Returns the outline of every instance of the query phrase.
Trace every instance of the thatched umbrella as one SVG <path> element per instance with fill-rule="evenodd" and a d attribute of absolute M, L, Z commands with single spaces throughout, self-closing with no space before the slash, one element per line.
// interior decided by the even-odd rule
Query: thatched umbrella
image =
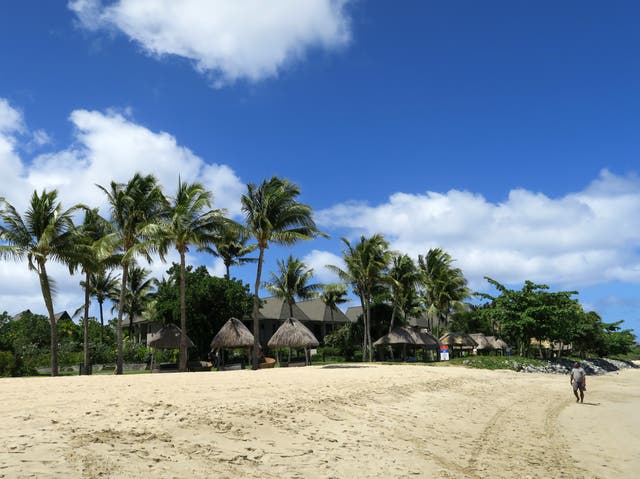
<path fill-rule="evenodd" d="M 218 351 L 222 349 L 229 349 L 242 348 L 249 349 L 253 347 L 254 343 L 254 336 L 250 331 L 239 319 L 232 317 L 225 323 L 216 335 L 211 342 L 211 349 Z M 220 367 L 224 356 L 220 353 L 220 364 L 217 364 L 218 353 L 216 353 L 215 367 Z"/>
<path fill-rule="evenodd" d="M 148 347 L 156 349 L 180 349 L 180 344 L 181 330 L 176 324 L 169 324 L 164 326 L 156 332 L 150 335 L 148 342 Z M 190 348 L 195 346 L 191 339 L 187 336 L 187 347 Z M 153 370 L 154 355 L 152 355 L 152 363 L 151 367 Z"/>
<path fill-rule="evenodd" d="M 483 333 L 470 333 L 469 336 L 477 343 L 476 350 L 479 351 L 495 349 L 493 345 L 487 338 Z"/>
<path fill-rule="evenodd" d="M 287 318 L 273 335 L 268 343 L 268 348 L 279 348 L 283 347 L 294 348 L 299 348 L 303 347 L 305 350 L 305 363 L 308 363 L 308 358 L 307 349 L 311 347 L 317 347 L 319 342 L 312 332 L 298 320 L 294 318 Z"/>
<path fill-rule="evenodd" d="M 439 340 L 442 345 L 446 345 L 452 348 L 453 353 L 453 348 L 457 347 L 460 351 L 465 350 L 470 350 L 477 346 L 477 343 L 468 335 L 464 333 L 455 333 L 451 332 L 443 335 Z"/>
<path fill-rule="evenodd" d="M 495 350 L 504 350 L 508 348 L 508 346 L 506 342 L 501 339 L 497 338 L 493 336 L 487 336 L 486 338 Z"/>

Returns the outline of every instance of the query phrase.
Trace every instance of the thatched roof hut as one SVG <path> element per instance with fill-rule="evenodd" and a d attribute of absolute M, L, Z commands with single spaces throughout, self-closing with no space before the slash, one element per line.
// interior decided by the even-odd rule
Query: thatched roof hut
<path fill-rule="evenodd" d="M 487 341 L 492 345 L 493 349 L 507 349 L 508 347 L 507 343 L 501 339 L 497 338 L 493 336 L 486 336 Z"/>
<path fill-rule="evenodd" d="M 316 347 L 320 344 L 313 333 L 297 319 L 288 317 L 273 335 L 268 343 L 268 348 L 274 348 L 289 347 L 294 348 L 303 347 L 307 348 L 312 347 Z"/>
<path fill-rule="evenodd" d="M 211 349 L 232 348 L 241 348 L 252 347 L 254 343 L 254 336 L 246 326 L 238 319 L 232 317 L 225 323 L 216 335 L 211 342 Z"/>
<path fill-rule="evenodd" d="M 439 340 L 442 345 L 446 345 L 451 347 L 455 347 L 458 349 L 472 349 L 477 346 L 477 343 L 468 335 L 464 333 L 455 333 L 451 332 L 443 335 Z"/>
<path fill-rule="evenodd" d="M 180 349 L 180 342 L 181 330 L 177 325 L 169 324 L 164 326 L 154 334 L 150 335 L 148 342 L 148 346 L 152 348 L 163 349 Z M 187 336 L 187 347 L 190 348 L 194 346 L 194 344 Z"/>
<path fill-rule="evenodd" d="M 477 343 L 476 350 L 487 350 L 494 349 L 493 345 L 487 338 L 483 333 L 470 333 L 469 336 Z"/>
<path fill-rule="evenodd" d="M 424 330 L 414 326 L 402 326 L 394 328 L 391 332 L 377 340 L 373 345 L 376 346 L 403 345 L 410 345 L 427 349 L 439 349 L 439 344 L 436 338 Z"/>

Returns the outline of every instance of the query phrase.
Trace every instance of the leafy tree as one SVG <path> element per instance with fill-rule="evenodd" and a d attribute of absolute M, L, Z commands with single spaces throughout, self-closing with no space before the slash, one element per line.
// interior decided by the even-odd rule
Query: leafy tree
<path fill-rule="evenodd" d="M 452 312 L 462 310 L 466 307 L 464 300 L 469 297 L 470 293 L 467 287 L 467 282 L 461 270 L 453 267 L 453 258 L 446 252 L 439 248 L 429 250 L 426 256 L 419 255 L 418 264 L 422 275 L 422 279 L 425 290 L 425 304 L 430 323 L 433 318 L 437 318 L 439 324 L 448 324 Z M 434 325 L 430 324 L 430 330 Z"/>
<path fill-rule="evenodd" d="M 158 283 L 156 279 L 148 275 L 152 272 L 133 263 L 129 267 L 129 271 L 124 298 L 124 303 L 123 310 L 129 320 L 129 337 L 133 342 L 133 321 L 136 316 L 141 316 L 155 296 L 155 289 Z M 122 296 L 118 286 L 116 286 L 114 298 L 118 298 L 114 303 L 113 309 L 119 309 L 120 305 L 119 301 Z"/>
<path fill-rule="evenodd" d="M 277 263 L 278 269 L 278 274 L 270 272 L 270 280 L 263 284 L 266 289 L 277 297 L 285 301 L 289 306 L 289 311 L 290 317 L 293 317 L 293 306 L 296 302 L 296 298 L 300 300 L 307 300 L 316 297 L 323 285 L 316 283 L 309 283 L 313 275 L 313 269 L 309 269 L 305 263 L 291 255 L 284 261 L 279 259 Z"/>
<path fill-rule="evenodd" d="M 121 265 L 122 269 L 117 328 L 117 361 L 116 374 L 123 374 L 123 347 L 122 320 L 124 312 L 126 288 L 130 264 L 137 254 L 141 254 L 151 261 L 150 253 L 157 251 L 157 246 L 144 231 L 150 224 L 161 219 L 166 211 L 166 200 L 156 179 L 153 175 L 144 176 L 137 172 L 126 184 L 122 183 L 111 182 L 109 188 L 97 185 L 106 195 L 110 206 L 112 222 L 116 231 L 104 238 L 103 243 L 121 251 L 122 255 Z"/>
<path fill-rule="evenodd" d="M 226 220 L 224 216 L 224 210 L 211 210 L 212 194 L 199 183 L 187 184 L 179 180 L 176 195 L 170 199 L 166 220 L 157 225 L 157 233 L 161 251 L 165 252 L 169 245 L 174 245 L 180 256 L 180 325 L 181 329 L 179 371 L 187 371 L 187 331 L 186 312 L 185 279 L 186 254 L 190 246 L 194 246 L 201 250 L 208 245 L 213 243 L 223 230 Z"/>
<path fill-rule="evenodd" d="M 249 292 L 249 286 L 244 284 L 239 280 L 214 277 L 209 275 L 206 267 L 200 266 L 194 269 L 191 265 L 185 268 L 186 300 L 186 309 L 187 327 L 190 332 L 189 336 L 194 343 L 201 358 L 205 358 L 210 348 L 211 341 L 226 321 L 231 317 L 244 318 L 250 315 L 253 303 L 253 296 Z M 180 290 L 179 286 L 180 270 L 179 265 L 175 264 L 167 271 L 168 278 L 160 282 L 155 303 L 156 320 L 165 323 L 172 323 L 177 324 L 180 320 Z"/>
<path fill-rule="evenodd" d="M 271 243 L 286 245 L 291 245 L 301 240 L 309 240 L 319 235 L 324 235 L 317 228 L 312 216 L 312 210 L 310 206 L 297 201 L 300 191 L 299 187 L 285 179 L 273 177 L 269 180 L 264 180 L 260 185 L 248 184 L 246 193 L 241 197 L 242 207 L 245 217 L 247 229 L 251 236 L 256 239 L 259 252 L 256 277 L 254 288 L 253 331 L 255 339 L 253 353 L 253 369 L 257 369 L 260 345 L 259 330 L 259 291 L 265 251 Z"/>
<path fill-rule="evenodd" d="M 363 340 L 363 361 L 372 361 L 373 355 L 373 349 L 371 335 L 371 304 L 375 290 L 382 282 L 384 272 L 388 266 L 391 255 L 387 241 L 379 233 L 369 238 L 362 236 L 359 242 L 353 245 L 345 238 L 341 238 L 344 245 L 343 256 L 346 267 L 344 270 L 334 265 L 327 265 L 330 269 L 337 273 L 342 280 L 352 285 L 355 294 L 359 296 L 363 310 L 364 329 Z"/>
<path fill-rule="evenodd" d="M 604 331 L 605 355 L 622 355 L 631 352 L 634 346 L 636 339 L 636 337 L 630 329 L 621 330 L 620 326 L 624 321 L 618 321 L 613 323 L 603 323 Z"/>
<path fill-rule="evenodd" d="M 416 294 L 416 289 L 420 279 L 420 275 L 413 260 L 407 254 L 393 254 L 391 265 L 385 279 L 389 285 L 391 296 L 391 301 L 393 309 L 389 327 L 389 333 L 395 326 L 395 317 L 400 311 L 406 319 L 408 315 L 408 311 L 411 307 Z"/>
<path fill-rule="evenodd" d="M 119 290 L 118 286 L 119 282 L 119 278 L 112 275 L 112 272 L 102 270 L 95 273 L 91 273 L 90 278 L 90 295 L 96 299 L 99 305 L 100 319 L 100 341 L 102 344 L 104 337 L 104 320 L 103 307 L 105 300 L 117 301 L 119 297 Z"/>
<path fill-rule="evenodd" d="M 46 263 L 50 259 L 64 263 L 68 263 L 75 247 L 71 237 L 74 226 L 72 216 L 78 207 L 73 207 L 67 210 L 62 209 L 61 203 L 57 201 L 57 190 L 49 191 L 44 190 L 40 196 L 35 190 L 23 219 L 14 207 L 3 199 L 0 199 L 0 240 L 6 243 L 0 245 L 0 258 L 20 260 L 27 257 L 29 269 L 37 272 L 44 301 L 50 323 L 51 376 L 58 376 L 58 354 L 57 327 L 53 304 L 53 295 L 55 285 L 47 272 Z"/>

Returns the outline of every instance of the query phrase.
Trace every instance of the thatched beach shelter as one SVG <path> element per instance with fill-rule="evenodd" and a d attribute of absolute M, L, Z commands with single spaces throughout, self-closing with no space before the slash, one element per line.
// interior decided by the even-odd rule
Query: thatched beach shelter
<path fill-rule="evenodd" d="M 481 352 L 487 352 L 494 349 L 493 345 L 487 338 L 483 333 L 470 333 L 469 336 L 475 341 L 477 345 L 475 348 L 476 352 L 480 353 Z"/>
<path fill-rule="evenodd" d="M 403 358 L 406 359 L 406 345 L 415 348 L 413 349 L 438 350 L 439 346 L 438 340 L 425 329 L 420 328 L 416 326 L 401 326 L 395 328 L 391 331 L 373 343 L 374 347 L 392 346 L 401 345 Z"/>
<path fill-rule="evenodd" d="M 151 348 L 156 349 L 180 349 L 180 344 L 181 330 L 176 324 L 168 324 L 159 329 L 158 331 L 150 335 L 147 345 Z M 187 335 L 187 348 L 195 347 L 191 339 Z M 160 365 L 161 369 L 165 366 L 167 366 L 169 370 L 175 369 L 177 372 L 177 366 L 170 365 Z M 154 370 L 155 355 L 152 354 L 151 359 L 151 369 Z"/>
<path fill-rule="evenodd" d="M 477 343 L 468 334 L 462 333 L 457 333 L 451 332 L 443 335 L 438 341 L 443 345 L 450 346 L 453 356 L 453 352 L 457 349 L 461 356 L 463 350 L 471 350 L 477 346 Z"/>
<path fill-rule="evenodd" d="M 507 343 L 501 339 L 497 338 L 494 336 L 486 336 L 487 341 L 491 344 L 493 349 L 496 351 L 498 351 L 502 354 L 508 347 Z"/>
<path fill-rule="evenodd" d="M 268 347 L 272 349 L 281 348 L 304 348 L 305 352 L 305 364 L 309 363 L 308 352 L 308 348 L 313 348 L 318 346 L 319 342 L 312 332 L 298 320 L 290 317 L 284 321 L 268 342 Z"/>
<path fill-rule="evenodd" d="M 248 353 L 254 345 L 254 336 L 250 331 L 239 319 L 232 317 L 225 323 L 216 335 L 211 342 L 211 349 L 218 352 L 220 360 L 220 364 L 215 365 L 222 368 L 224 355 L 220 353 L 222 349 L 246 349 Z"/>

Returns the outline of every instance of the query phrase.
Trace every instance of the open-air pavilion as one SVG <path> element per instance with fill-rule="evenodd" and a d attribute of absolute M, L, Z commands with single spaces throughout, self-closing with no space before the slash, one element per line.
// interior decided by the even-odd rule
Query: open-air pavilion
<path fill-rule="evenodd" d="M 218 353 L 219 362 L 215 366 L 219 369 L 224 369 L 224 349 L 243 349 L 247 362 L 250 357 L 250 352 L 254 344 L 254 336 L 246 326 L 238 319 L 232 317 L 225 323 L 216 335 L 211 342 L 211 349 Z"/>
<path fill-rule="evenodd" d="M 155 349 L 180 349 L 180 344 L 181 330 L 176 324 L 167 324 L 159 329 L 158 331 L 149 336 L 148 347 Z M 169 364 L 161 364 L 156 368 L 154 365 L 154 355 L 152 354 L 151 370 L 156 372 L 177 371 L 177 365 L 173 363 Z M 195 347 L 191 339 L 187 335 L 187 348 Z"/>
<path fill-rule="evenodd" d="M 450 332 L 444 334 L 439 340 L 441 345 L 450 347 L 451 353 L 451 357 L 455 357 L 455 351 L 458 351 L 458 355 L 462 356 L 464 352 L 471 352 L 478 344 L 468 334 L 462 333 Z"/>
<path fill-rule="evenodd" d="M 318 346 L 319 342 L 315 336 L 308 328 L 295 318 L 288 318 L 280 326 L 270 339 L 267 346 L 271 349 L 289 348 L 289 358 L 287 365 L 289 365 L 291 352 L 291 348 L 304 348 L 305 358 L 304 365 L 309 364 L 309 348 L 313 348 Z M 286 365 L 280 362 L 279 352 L 276 357 L 281 366 Z"/>
<path fill-rule="evenodd" d="M 406 361 L 407 357 L 407 347 L 411 348 L 414 352 L 418 350 L 431 351 L 435 351 L 436 356 L 439 349 L 438 340 L 424 329 L 414 326 L 401 326 L 395 328 L 387 334 L 383 336 L 373 343 L 373 346 L 378 348 L 385 347 L 393 348 L 401 346 L 401 359 Z"/>

